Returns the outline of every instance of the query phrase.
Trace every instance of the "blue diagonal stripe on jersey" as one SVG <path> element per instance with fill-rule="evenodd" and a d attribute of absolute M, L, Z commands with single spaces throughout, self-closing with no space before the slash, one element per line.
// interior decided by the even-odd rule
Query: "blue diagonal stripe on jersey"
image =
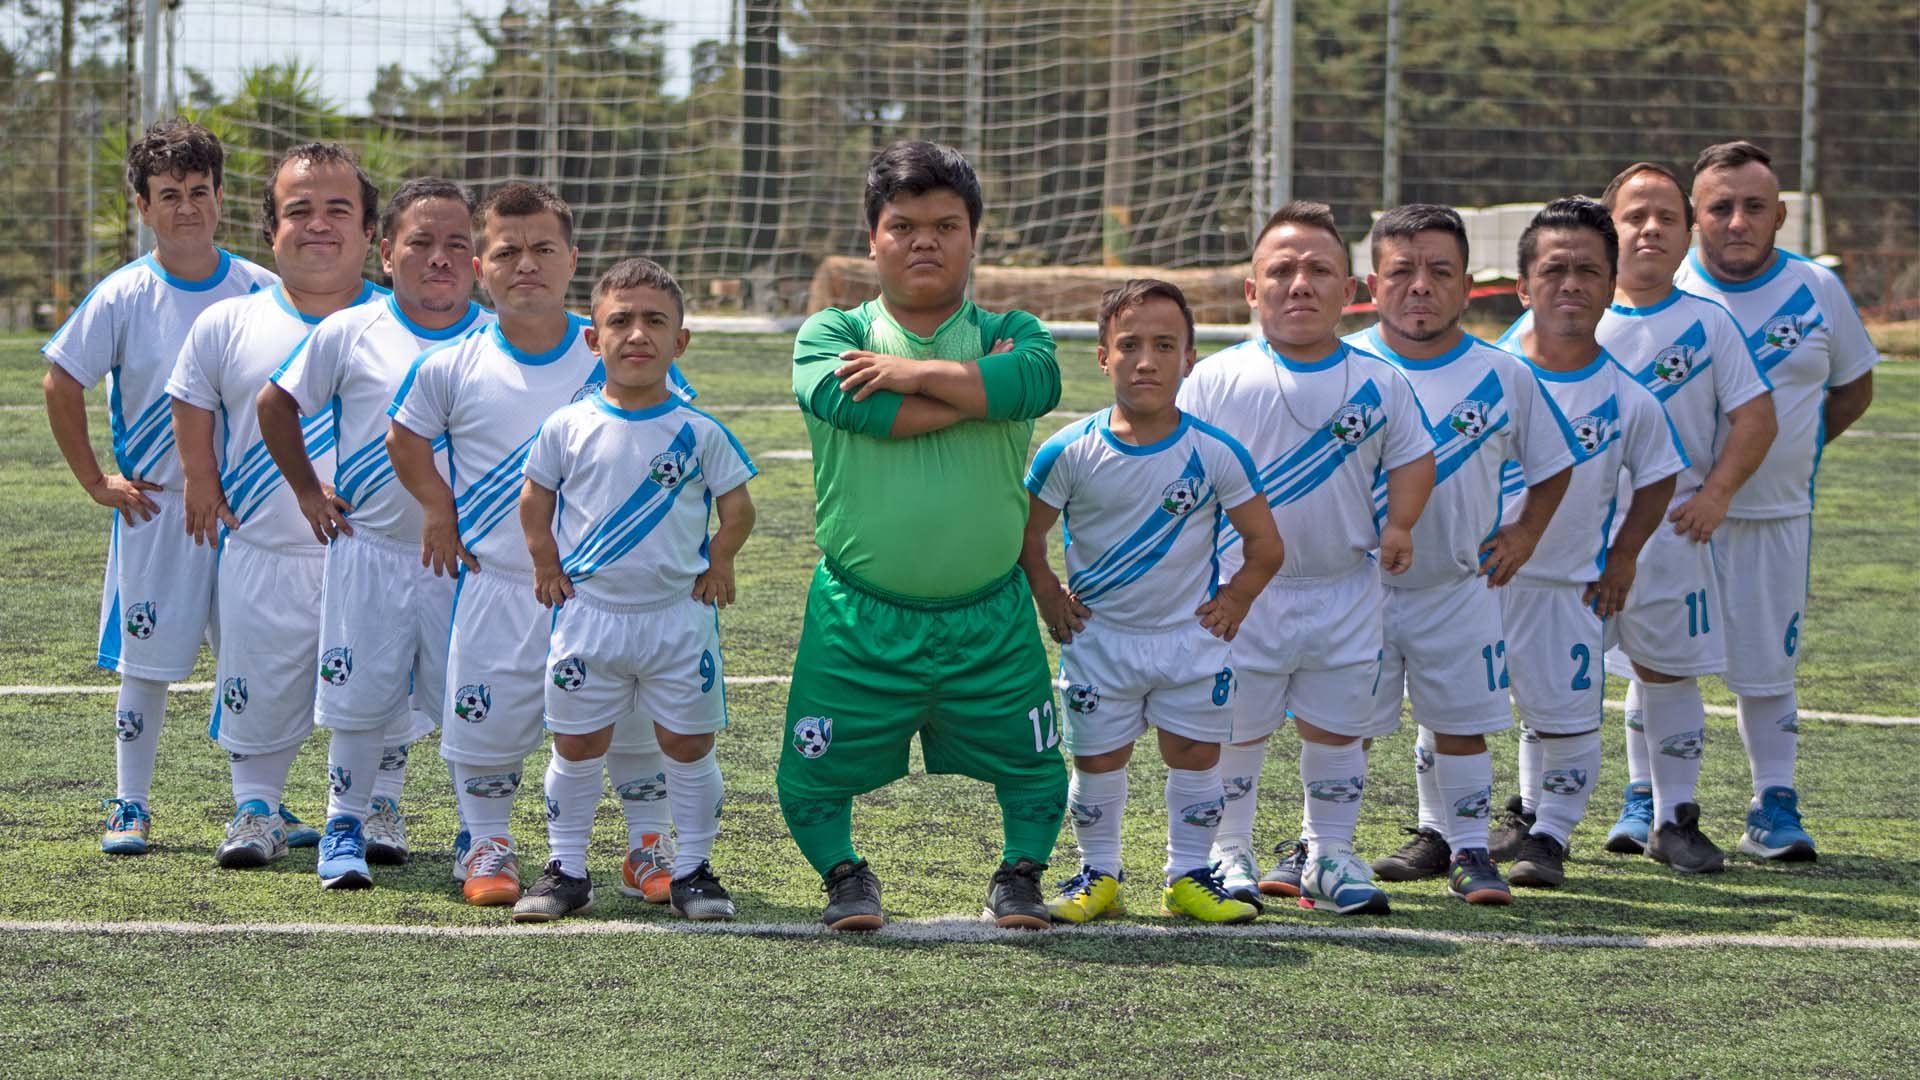
<path fill-rule="evenodd" d="M 335 484 L 338 495 L 352 505 L 359 506 L 364 498 L 375 493 L 393 479 L 395 474 L 386 451 L 384 436 L 378 436 L 342 460 L 336 470 Z"/>
<path fill-rule="evenodd" d="M 649 475 L 619 507 L 589 529 L 562 562 L 562 569 L 576 584 L 591 577 L 599 569 L 619 560 L 648 535 L 671 510 L 678 497 L 700 474 L 696 437 L 690 424 L 683 424 L 669 446 L 688 463 L 679 482 L 671 487 L 663 487 Z"/>
<path fill-rule="evenodd" d="M 1762 374 L 1768 374 L 1791 354 L 1793 350 L 1779 348 L 1768 344 L 1766 337 L 1766 326 L 1782 316 L 1798 317 L 1813 309 L 1815 301 L 1810 289 L 1802 284 L 1776 312 L 1761 323 L 1760 327 L 1747 336 L 1747 343 Z M 1817 317 L 1799 329 L 1803 338 L 1824 322 L 1823 317 Z"/>
<path fill-rule="evenodd" d="M 495 527 L 517 504 L 517 497 L 522 486 L 525 460 L 535 436 L 531 435 L 492 469 L 468 487 L 456 500 L 459 534 L 462 542 L 470 548 Z"/>
<path fill-rule="evenodd" d="M 1436 465 L 1435 482 L 1436 487 L 1453 475 L 1498 432 L 1506 427 L 1510 418 L 1504 407 L 1504 388 L 1496 373 L 1489 371 L 1482 381 L 1472 390 L 1466 400 L 1478 402 L 1486 408 L 1488 417 L 1498 416 L 1487 421 L 1478 435 L 1470 436 L 1455 426 L 1451 413 L 1431 428 L 1436 446 L 1434 452 Z M 1377 490 L 1384 492 L 1385 478 L 1384 472 L 1378 480 Z"/>
<path fill-rule="evenodd" d="M 1292 450 L 1261 470 L 1259 478 L 1269 505 L 1276 508 L 1299 500 L 1312 492 L 1333 475 L 1350 455 L 1382 429 L 1382 419 L 1378 414 L 1383 398 L 1370 378 L 1342 404 L 1366 406 L 1374 411 L 1374 421 L 1358 441 L 1346 443 L 1331 434 L 1332 416 Z M 1240 540 L 1237 531 L 1226 525 L 1221 531 L 1215 552 L 1223 553 Z"/>
<path fill-rule="evenodd" d="M 1679 382 L 1671 382 L 1657 372 L 1658 357 L 1649 361 L 1645 367 L 1634 374 L 1635 379 L 1652 392 L 1664 404 L 1682 388 L 1711 365 L 1712 357 L 1705 353 L 1706 334 L 1703 324 L 1697 320 L 1669 346 L 1690 349 L 1691 364 L 1687 372 Z"/>
<path fill-rule="evenodd" d="M 230 509 L 241 522 L 247 522 L 263 506 L 268 498 L 284 481 L 264 442 L 257 442 L 244 454 L 240 465 L 231 475 L 235 482 L 222 481 Z M 302 430 L 306 452 L 310 459 L 317 458 L 333 448 L 336 438 L 335 417 L 330 409 L 303 421 Z"/>
<path fill-rule="evenodd" d="M 1166 510 L 1163 503 L 1157 503 L 1144 522 L 1127 537 L 1069 580 L 1069 587 L 1082 602 L 1090 603 L 1102 596 L 1139 579 L 1162 560 L 1183 529 L 1187 520 L 1199 512 L 1214 495 L 1210 485 L 1198 490 L 1194 507 L 1188 514 L 1176 514 Z M 1204 465 L 1195 449 L 1181 472 L 1181 480 L 1204 480 Z"/>
<path fill-rule="evenodd" d="M 1517 495 L 1525 489 L 1524 476 L 1517 462 L 1507 461 L 1502 464 L 1501 473 L 1501 491 L 1503 496 Z"/>
<path fill-rule="evenodd" d="M 162 393 L 145 411 L 123 430 L 114 431 L 114 450 L 116 459 L 123 475 L 137 475 L 143 471 L 142 463 L 152 458 L 155 446 L 163 441 L 171 444 L 171 397 Z"/>

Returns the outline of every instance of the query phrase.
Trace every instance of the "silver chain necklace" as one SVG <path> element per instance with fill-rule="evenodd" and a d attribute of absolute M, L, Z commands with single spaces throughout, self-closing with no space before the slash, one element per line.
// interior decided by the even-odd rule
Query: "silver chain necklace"
<path fill-rule="evenodd" d="M 1292 408 L 1280 376 L 1280 370 L 1285 359 L 1270 342 L 1265 342 L 1267 350 L 1272 353 L 1271 362 L 1272 376 L 1284 410 L 1297 427 L 1309 433 L 1324 425 L 1311 425 L 1301 420 Z M 1351 391 L 1352 366 L 1344 355 L 1340 362 L 1343 378 L 1343 386 L 1336 407 L 1336 413 L 1347 401 Z M 1343 354 L 1347 349 L 1343 341 L 1338 348 Z M 1329 414 L 1329 423 L 1334 414 Z"/>

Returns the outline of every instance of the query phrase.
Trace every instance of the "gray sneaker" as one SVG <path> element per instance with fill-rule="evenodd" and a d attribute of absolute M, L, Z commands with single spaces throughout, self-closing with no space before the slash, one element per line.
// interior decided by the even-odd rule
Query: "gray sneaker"
<path fill-rule="evenodd" d="M 287 855 L 288 847 L 281 819 L 260 800 L 255 799 L 241 804 L 226 829 L 223 841 L 216 853 L 216 864 L 224 869 L 260 868 Z"/>
<path fill-rule="evenodd" d="M 881 899 L 881 885 L 866 861 L 849 859 L 835 865 L 826 876 L 822 886 L 829 898 L 823 913 L 822 920 L 828 929 L 844 931 L 873 931 L 881 928 L 885 921 Z"/>
<path fill-rule="evenodd" d="M 1307 863 L 1307 843 L 1305 838 L 1278 844 L 1274 850 L 1276 860 L 1272 868 L 1259 881 L 1259 892 L 1271 896 L 1299 897 L 1301 893 L 1301 880 Z"/>
<path fill-rule="evenodd" d="M 550 862 L 540 877 L 513 906 L 512 919 L 516 922 L 549 922 L 568 916 L 586 914 L 592 910 L 593 894 L 590 878 L 569 876 L 562 871 L 558 862 Z"/>
<path fill-rule="evenodd" d="M 731 920 L 736 916 L 736 909 L 727 891 L 719 882 L 708 862 L 703 861 L 697 868 L 685 876 L 673 880 L 670 885 L 670 910 L 676 915 L 696 921 Z"/>
<path fill-rule="evenodd" d="M 1565 876 L 1564 865 L 1567 849 L 1556 838 L 1540 833 L 1529 833 L 1522 843 L 1518 855 L 1509 872 L 1509 881 L 1513 886 L 1534 887 L 1557 887 L 1563 883 Z"/>
<path fill-rule="evenodd" d="M 1652 832 L 1645 853 L 1654 860 L 1668 865 L 1677 872 L 1691 874 L 1721 872 L 1724 868 L 1724 855 L 1720 848 L 1700 831 L 1698 824 L 1699 809 L 1696 803 L 1679 803 L 1675 808 L 1675 822 L 1658 824 Z"/>
<path fill-rule="evenodd" d="M 367 862 L 377 865 L 404 865 L 409 861 L 410 853 L 406 827 L 395 800 L 386 796 L 377 796 L 372 800 L 371 812 L 364 822 Z"/>
<path fill-rule="evenodd" d="M 1536 820 L 1535 814 L 1523 810 L 1521 796 L 1515 795 L 1509 797 L 1501 814 L 1497 815 L 1489 827 L 1489 854 L 1496 862 L 1511 862 L 1519 857 L 1522 846 Z"/>
<path fill-rule="evenodd" d="M 1023 857 L 1013 864 L 1002 862 L 991 877 L 983 916 L 994 922 L 997 927 L 1036 930 L 1051 929 L 1052 919 L 1042 894 L 1041 877 L 1047 865 Z"/>
<path fill-rule="evenodd" d="M 1433 829 L 1421 827 L 1405 829 L 1411 838 L 1393 854 L 1375 860 L 1372 865 L 1375 875 L 1382 880 L 1401 882 L 1427 879 L 1448 873 L 1453 853 L 1446 839 Z"/>

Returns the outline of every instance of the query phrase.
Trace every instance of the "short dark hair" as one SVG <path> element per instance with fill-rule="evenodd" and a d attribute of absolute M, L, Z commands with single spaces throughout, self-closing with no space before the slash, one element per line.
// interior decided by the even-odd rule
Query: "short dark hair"
<path fill-rule="evenodd" d="M 622 260 L 603 273 L 592 288 L 589 301 L 589 312 L 596 311 L 600 301 L 612 292 L 639 287 L 652 287 L 667 293 L 672 297 L 682 318 L 686 315 L 684 292 L 675 278 L 662 266 L 651 259 L 635 257 Z"/>
<path fill-rule="evenodd" d="M 1772 155 L 1754 143 L 1743 139 L 1711 145 L 1701 151 L 1694 164 L 1694 174 L 1696 178 L 1703 172 L 1716 168 L 1735 168 L 1754 162 L 1771 167 Z"/>
<path fill-rule="evenodd" d="M 493 217 L 529 217 L 544 212 L 551 213 L 559 219 L 565 240 L 571 246 L 573 234 L 573 216 L 568 204 L 548 188 L 536 184 L 513 182 L 495 189 L 480 202 L 475 215 L 475 230 L 482 233 Z"/>
<path fill-rule="evenodd" d="M 1434 231 L 1447 233 L 1458 243 L 1463 272 L 1469 259 L 1469 238 L 1462 218 L 1453 208 L 1437 204 L 1411 203 L 1388 210 L 1375 221 L 1370 232 L 1370 250 L 1372 261 L 1378 266 L 1383 239 L 1409 239 L 1422 232 Z"/>
<path fill-rule="evenodd" d="M 866 172 L 864 205 L 869 230 L 876 229 L 883 207 L 902 195 L 917 196 L 943 189 L 952 191 L 966 206 L 971 230 L 977 232 L 983 212 L 983 197 L 977 174 L 963 155 L 950 147 L 930 141 L 896 141 L 871 159 Z"/>
<path fill-rule="evenodd" d="M 262 217 L 263 238 L 270 246 L 279 221 L 279 214 L 274 192 L 278 177 L 284 167 L 291 163 L 302 162 L 312 167 L 338 165 L 351 168 L 359 183 L 363 214 L 362 230 L 372 233 L 377 223 L 378 188 L 360 165 L 355 154 L 343 144 L 336 142 L 309 142 L 293 146 L 269 165 L 263 194 Z"/>
<path fill-rule="evenodd" d="M 223 187 L 224 150 L 218 137 L 209 129 L 181 118 L 176 117 L 154 123 L 128 150 L 126 178 L 131 190 L 142 199 L 150 199 L 149 179 L 157 174 L 180 177 L 194 173 L 208 174 L 216 191 Z"/>
<path fill-rule="evenodd" d="M 1164 280 L 1145 278 L 1135 278 L 1105 292 L 1102 296 L 1097 315 L 1098 337 L 1100 344 L 1106 345 L 1112 321 L 1124 312 L 1140 306 L 1154 298 L 1168 299 L 1177 305 L 1185 321 L 1187 329 L 1187 345 L 1190 349 L 1194 344 L 1195 320 L 1188 300 L 1177 286 Z"/>
<path fill-rule="evenodd" d="M 1270 216 L 1255 238 L 1253 246 L 1256 250 L 1267 234 L 1279 227 L 1290 224 L 1323 230 L 1332 236 L 1344 258 L 1347 254 L 1346 244 L 1340 232 L 1332 209 L 1328 204 L 1305 200 L 1294 200 L 1282 206 Z"/>
<path fill-rule="evenodd" d="M 1588 197 L 1576 195 L 1554 200 L 1538 212 L 1522 232 L 1518 245 L 1519 273 L 1521 278 L 1527 277 L 1536 254 L 1538 232 L 1550 229 L 1574 230 L 1587 229 L 1597 232 L 1603 238 L 1606 254 L 1606 264 L 1611 274 L 1618 265 L 1619 246 L 1618 233 L 1606 208 Z"/>
<path fill-rule="evenodd" d="M 1653 173 L 1670 181 L 1679 192 L 1683 210 L 1683 221 L 1686 228 L 1690 229 L 1693 221 L 1693 212 L 1687 187 L 1681 180 L 1676 171 L 1663 164 L 1647 161 L 1641 161 L 1630 164 L 1622 170 L 1609 182 L 1600 199 L 1600 203 L 1610 212 L 1615 209 L 1620 190 L 1634 177 L 1644 173 Z"/>
<path fill-rule="evenodd" d="M 398 219 L 404 212 L 419 203 L 434 199 L 446 199 L 461 204 L 471 217 L 475 207 L 474 199 L 464 186 L 446 179 L 435 177 L 424 177 L 405 181 L 389 200 L 380 218 L 380 234 L 391 239 Z"/>

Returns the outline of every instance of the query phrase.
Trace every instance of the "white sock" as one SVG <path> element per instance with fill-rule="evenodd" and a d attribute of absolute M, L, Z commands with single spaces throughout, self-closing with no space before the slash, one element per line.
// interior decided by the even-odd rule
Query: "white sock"
<path fill-rule="evenodd" d="M 1602 740 L 1599 729 L 1577 735 L 1540 739 L 1542 762 L 1541 785 L 1536 791 L 1536 821 L 1531 831 L 1551 836 L 1564 846 L 1570 846 L 1570 837 L 1583 818 L 1598 777 L 1602 759 Z"/>
<path fill-rule="evenodd" d="M 1214 839 L 1225 805 L 1218 765 L 1204 770 L 1186 770 L 1169 767 L 1165 793 L 1169 824 L 1165 875 L 1169 884 L 1177 876 L 1208 865 Z"/>
<path fill-rule="evenodd" d="M 386 740 L 383 746 L 383 752 L 375 780 L 373 793 L 375 797 L 386 797 L 398 804 L 402 797 L 410 756 L 410 744 Z M 393 737 L 388 733 L 389 740 Z"/>
<path fill-rule="evenodd" d="M 1418 801 L 1418 826 L 1423 829 L 1429 829 L 1443 836 L 1448 836 L 1446 804 L 1441 791 L 1436 764 L 1435 740 L 1433 732 L 1424 727 L 1418 728 L 1414 752 Z"/>
<path fill-rule="evenodd" d="M 1767 788 L 1776 786 L 1790 788 L 1794 787 L 1798 732 L 1797 694 L 1790 693 L 1763 697 L 1738 695 L 1738 729 L 1748 753 L 1755 799 Z"/>
<path fill-rule="evenodd" d="M 587 876 L 586 855 L 596 810 L 601 797 L 604 757 L 575 760 L 565 759 L 556 751 L 551 756 L 544 779 L 547 827 L 550 849 L 550 861 L 558 863 L 563 873 L 575 878 Z"/>
<path fill-rule="evenodd" d="M 1650 773 L 1655 812 L 1654 827 L 1674 822 L 1674 807 L 1694 800 L 1702 763 L 1705 713 L 1696 679 L 1686 678 L 1674 683 L 1646 683 L 1642 688 L 1644 734 L 1650 761 Z"/>
<path fill-rule="evenodd" d="M 626 823 L 629 849 L 641 846 L 644 834 L 652 833 L 664 838 L 670 833 L 671 817 L 667 796 L 668 790 L 662 755 L 657 749 L 646 751 L 624 751 L 613 748 L 605 756 L 608 778 L 618 798 Z"/>
<path fill-rule="evenodd" d="M 1089 773 L 1075 766 L 1071 771 L 1068 795 L 1068 814 L 1083 864 L 1097 872 L 1119 877 L 1122 871 L 1121 850 L 1121 823 L 1128 794 L 1127 770 L 1124 766 L 1107 772 Z"/>
<path fill-rule="evenodd" d="M 168 682 L 122 675 L 115 715 L 116 741 L 116 793 L 118 798 L 145 806 L 149 800 L 159 741 L 164 721 Z"/>
<path fill-rule="evenodd" d="M 1529 728 L 1522 727 L 1519 732 L 1518 759 L 1518 787 L 1524 812 L 1533 813 L 1537 811 L 1538 799 L 1544 768 L 1543 761 L 1543 740 Z"/>
<path fill-rule="evenodd" d="M 442 758 L 447 767 L 449 781 L 455 796 L 455 806 L 458 825 L 458 831 L 467 832 L 470 838 L 474 835 L 470 829 L 467 816 L 467 803 L 459 797 L 463 786 L 459 782 L 458 768 L 454 763 Z"/>
<path fill-rule="evenodd" d="M 282 803 L 287 779 L 300 747 L 296 744 L 273 753 L 252 755 L 229 755 L 233 795 L 236 806 L 251 800 L 263 801 L 271 811 Z"/>
<path fill-rule="evenodd" d="M 474 840 L 493 837 L 504 838 L 511 846 L 512 838 L 510 820 L 514 798 L 522 778 L 523 760 L 477 765 L 459 762 L 451 763 L 462 822 Z"/>
<path fill-rule="evenodd" d="M 1333 745 L 1302 741 L 1299 772 L 1303 787 L 1303 834 L 1308 843 L 1308 858 L 1313 859 L 1334 849 L 1350 852 L 1360 811 L 1366 766 L 1366 752 L 1358 739 L 1348 743 Z"/>
<path fill-rule="evenodd" d="M 335 730 L 331 732 L 328 754 L 329 795 L 327 817 L 347 816 L 364 822 L 369 813 L 377 775 L 382 765 L 384 730 L 374 728 L 361 730 Z"/>
<path fill-rule="evenodd" d="M 723 779 L 715 751 L 711 750 L 695 762 L 681 762 L 667 756 L 664 760 L 669 804 L 677 839 L 672 875 L 676 880 L 691 873 L 710 857 L 717 834 L 724 796 Z"/>
<path fill-rule="evenodd" d="M 1437 754 L 1430 773 L 1434 777 L 1440 805 L 1445 808 L 1445 827 L 1441 831 L 1454 851 L 1488 847 L 1488 825 L 1492 792 L 1492 768 L 1490 750 L 1476 754 L 1460 755 Z"/>
<path fill-rule="evenodd" d="M 1634 678 L 1629 683 L 1625 698 L 1624 721 L 1624 732 L 1628 770 L 1629 783 L 1650 783 L 1652 774 L 1649 751 L 1644 729 L 1645 702 L 1640 681 Z"/>
<path fill-rule="evenodd" d="M 1253 745 L 1222 745 L 1218 766 L 1225 802 L 1220 826 L 1215 839 L 1216 844 L 1236 843 L 1250 850 L 1252 846 L 1251 836 L 1257 803 L 1258 786 L 1268 748 L 1268 740 L 1263 740 Z"/>

